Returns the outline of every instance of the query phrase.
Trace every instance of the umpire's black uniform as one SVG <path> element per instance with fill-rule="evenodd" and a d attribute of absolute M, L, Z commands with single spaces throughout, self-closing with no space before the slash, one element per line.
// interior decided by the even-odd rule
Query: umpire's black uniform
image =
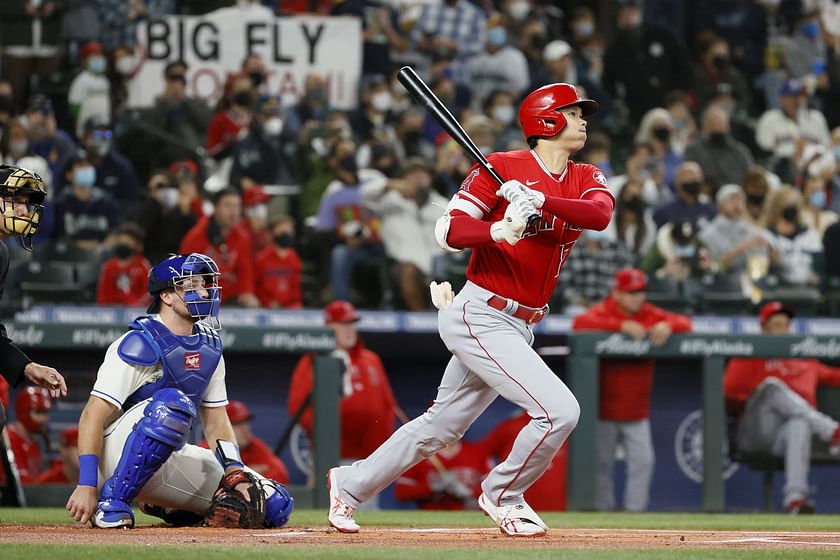
<path fill-rule="evenodd" d="M 5 326 L 0 321 L 0 373 L 9 381 L 12 386 L 16 386 L 22 381 L 24 369 L 31 361 L 26 354 L 21 351 L 7 335 Z M 5 243 L 0 239 L 0 299 L 2 298 L 3 290 L 9 267 L 9 252 Z M 0 401 L 0 430 L 5 426 L 6 416 L 2 403 Z"/>

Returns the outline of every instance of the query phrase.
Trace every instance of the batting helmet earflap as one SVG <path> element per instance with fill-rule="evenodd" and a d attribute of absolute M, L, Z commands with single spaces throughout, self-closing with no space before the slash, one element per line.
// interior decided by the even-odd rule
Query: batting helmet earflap
<path fill-rule="evenodd" d="M 581 98 L 575 86 L 567 83 L 555 83 L 538 88 L 527 96 L 523 101 L 519 110 L 519 119 L 522 130 L 526 139 L 533 137 L 547 138 L 552 137 L 560 133 L 566 125 L 566 120 L 560 110 L 572 106 L 579 106 L 584 117 L 593 113 L 598 109 L 598 104 L 595 100 Z"/>
<path fill-rule="evenodd" d="M 21 390 L 16 397 L 15 406 L 16 419 L 30 432 L 34 433 L 44 431 L 44 423 L 36 422 L 32 416 L 32 412 L 48 413 L 52 407 L 52 403 L 50 395 L 46 388 L 30 386 Z"/>

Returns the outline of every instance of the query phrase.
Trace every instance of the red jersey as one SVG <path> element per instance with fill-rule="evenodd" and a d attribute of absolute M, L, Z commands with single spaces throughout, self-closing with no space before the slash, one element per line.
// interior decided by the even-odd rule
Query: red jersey
<path fill-rule="evenodd" d="M 7 429 L 12 452 L 15 458 L 15 462 L 19 472 L 21 482 L 27 483 L 34 482 L 43 471 L 41 451 L 37 443 L 28 435 L 24 435 L 20 434 L 16 426 L 12 423 Z"/>
<path fill-rule="evenodd" d="M 524 496 L 529 505 L 536 510 L 543 511 L 566 511 L 567 465 L 568 461 L 567 446 L 563 445 L 544 474 L 525 492 Z M 485 449 L 487 454 L 501 461 L 508 456 L 512 448 L 514 441 L 523 427 L 531 420 L 527 413 L 523 412 L 518 415 L 499 424 L 482 440 L 481 444 Z"/>
<path fill-rule="evenodd" d="M 75 483 L 76 481 L 69 480 L 65 473 L 62 460 L 56 459 L 52 460 L 48 469 L 39 475 L 35 481 L 38 484 L 66 484 Z"/>
<path fill-rule="evenodd" d="M 282 460 L 274 454 L 267 444 L 262 439 L 252 435 L 251 441 L 247 447 L 240 447 L 240 455 L 244 464 L 265 477 L 285 485 L 289 483 L 289 475 L 286 467 Z M 207 440 L 202 440 L 199 445 L 205 448 L 209 448 Z"/>
<path fill-rule="evenodd" d="M 241 294 L 254 294 L 254 266 L 250 235 L 246 227 L 240 224 L 231 229 L 221 245 L 215 245 L 208 240 L 207 231 L 210 218 L 205 216 L 194 226 L 187 233 L 181 243 L 179 253 L 186 254 L 195 252 L 204 254 L 214 259 L 218 266 L 221 274 L 220 284 L 222 288 L 221 295 L 222 303 L 237 299 Z"/>
<path fill-rule="evenodd" d="M 472 491 L 472 496 L 477 499 L 481 492 L 481 483 L 492 468 L 490 457 L 482 445 L 462 441 L 460 451 L 452 457 L 447 457 L 442 453 L 437 453 L 435 461 L 425 459 L 401 475 L 397 480 L 395 486 L 395 497 L 401 501 L 417 501 L 420 510 L 465 510 L 465 503 L 457 498 L 444 493 L 436 493 L 431 489 L 442 475 L 436 462 L 440 465 L 459 482 Z"/>
<path fill-rule="evenodd" d="M 351 363 L 349 374 L 353 393 L 340 400 L 341 458 L 359 458 L 366 457 L 379 447 L 394 431 L 396 401 L 380 358 L 373 352 L 365 348 L 360 340 L 356 347 L 349 351 Z M 294 415 L 312 390 L 313 384 L 312 376 L 313 358 L 312 354 L 306 354 L 301 359 L 294 370 L 290 386 L 288 401 L 289 414 Z M 311 437 L 313 426 L 313 413 L 310 405 L 301 418 L 300 424 Z"/>
<path fill-rule="evenodd" d="M 0 374 L 0 404 L 7 410 L 9 406 L 9 385 L 5 378 Z"/>
<path fill-rule="evenodd" d="M 625 422 L 642 420 L 649 417 L 650 401 L 655 360 L 618 359 L 600 360 L 599 407 L 599 417 L 604 420 Z M 584 313 L 576 317 L 572 325 L 572 331 L 582 331 L 587 330 L 620 332 L 622 323 L 626 320 L 636 321 L 648 329 L 660 322 L 666 322 L 674 333 L 691 331 L 691 321 L 687 316 L 669 312 L 649 303 L 644 303 L 636 314 L 630 315 L 621 310 L 611 295 L 602 300 Z"/>
<path fill-rule="evenodd" d="M 752 391 L 768 377 L 773 377 L 782 381 L 795 392 L 807 401 L 812 407 L 816 407 L 816 392 L 819 384 L 840 386 L 840 369 L 828 366 L 814 359 L 743 359 L 739 358 L 730 360 L 725 370 L 723 383 L 727 407 L 730 413 L 737 414 L 741 412 Z"/>
<path fill-rule="evenodd" d="M 295 250 L 291 248 L 286 249 L 285 256 L 280 256 L 275 246 L 270 246 L 261 251 L 256 257 L 255 270 L 256 294 L 263 306 L 271 308 L 299 308 L 303 306 L 302 299 L 301 280 L 302 264 Z"/>
<path fill-rule="evenodd" d="M 214 113 L 208 126 L 206 136 L 206 148 L 209 156 L 215 156 L 229 147 L 237 140 L 238 136 L 243 129 L 247 129 L 251 120 L 249 117 L 238 122 L 232 113 L 228 111 Z"/>
<path fill-rule="evenodd" d="M 104 305 L 113 304 L 118 305 L 141 305 L 147 303 L 148 297 L 147 285 L 150 266 L 147 260 L 141 255 L 133 255 L 124 266 L 117 258 L 112 258 L 103 263 L 97 288 L 97 303 Z"/>
<path fill-rule="evenodd" d="M 522 240 L 515 245 L 504 243 L 491 243 L 474 247 L 467 270 L 467 278 L 476 284 L 501 296 L 513 299 L 524 305 L 539 308 L 544 306 L 553 294 L 560 270 L 579 236 L 582 229 L 540 209 L 540 221 L 525 230 Z M 595 191 L 609 192 L 604 174 L 595 166 L 568 161 L 566 169 L 561 175 L 552 174 L 533 151 L 522 150 L 488 155 L 488 159 L 503 178 L 515 178 L 530 188 L 541 192 L 548 196 L 570 199 L 581 199 L 588 193 Z M 490 222 L 502 220 L 508 203 L 496 195 L 499 185 L 486 173 L 475 165 L 461 185 L 450 206 L 450 210 L 459 210 L 475 218 Z"/>

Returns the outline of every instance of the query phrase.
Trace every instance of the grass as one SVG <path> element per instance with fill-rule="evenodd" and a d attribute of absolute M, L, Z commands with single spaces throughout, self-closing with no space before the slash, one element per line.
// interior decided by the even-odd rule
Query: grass
<path fill-rule="evenodd" d="M 516 548 L 512 549 L 408 548 L 385 547 L 379 548 L 353 546 L 345 540 L 337 540 L 335 548 L 280 545 L 276 547 L 166 546 L 43 544 L 39 545 L 3 544 L 0 548 L 0 560 L 35 560 L 39 559 L 84 560 L 91 558 L 122 558 L 126 560 L 159 560 L 169 558 L 180 560 L 297 559 L 353 560 L 357 559 L 390 560 L 397 558 L 401 560 L 471 560 L 550 559 L 554 560 L 577 559 L 656 560 L 673 558 L 678 555 L 681 560 L 707 559 L 762 560 L 768 559 L 791 560 L 838 558 L 838 550 L 795 550 L 781 548 L 777 550 L 723 549 L 625 549 L 615 550 L 595 549 L 577 550 Z M 617 513 L 549 513 L 542 517 L 555 531 L 570 528 L 766 531 L 840 531 L 840 515 L 791 516 L 768 514 L 707 514 L 661 513 L 639 514 Z M 356 516 L 362 525 L 393 527 L 492 527 L 483 515 L 472 512 L 361 511 Z M 32 508 L 26 509 L 0 508 L 0 534 L 4 524 L 73 524 L 65 510 L 58 508 Z M 325 511 L 321 510 L 299 510 L 294 513 L 291 525 L 301 527 L 326 527 Z M 137 513 L 137 524 L 154 524 L 159 520 Z"/>

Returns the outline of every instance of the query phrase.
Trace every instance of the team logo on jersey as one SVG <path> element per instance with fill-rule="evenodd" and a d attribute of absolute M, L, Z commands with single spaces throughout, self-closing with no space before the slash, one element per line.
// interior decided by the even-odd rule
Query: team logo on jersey
<path fill-rule="evenodd" d="M 596 170 L 593 174 L 593 179 L 597 182 L 605 186 L 608 186 L 607 180 L 604 174 L 600 170 Z"/>
<path fill-rule="evenodd" d="M 188 353 L 184 355 L 184 365 L 185 369 L 196 370 L 200 369 L 200 353 Z"/>
<path fill-rule="evenodd" d="M 460 187 L 461 190 L 468 192 L 473 181 L 479 174 L 479 170 L 480 169 L 476 168 L 465 178 Z"/>
<path fill-rule="evenodd" d="M 540 219 L 533 225 L 529 225 L 524 231 L 522 235 L 523 238 L 537 235 L 540 231 L 549 231 L 554 229 L 555 222 L 557 218 L 555 216 L 541 212 L 543 211 L 539 209 Z"/>

